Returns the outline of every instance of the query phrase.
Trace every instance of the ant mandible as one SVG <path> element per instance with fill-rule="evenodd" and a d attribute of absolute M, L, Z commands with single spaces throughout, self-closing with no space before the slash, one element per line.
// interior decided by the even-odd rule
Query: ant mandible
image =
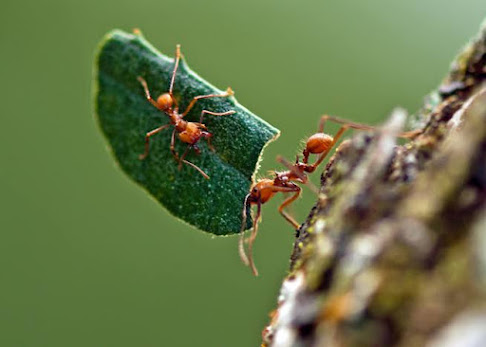
<path fill-rule="evenodd" d="M 149 155 L 149 139 L 154 135 L 166 129 L 174 124 L 174 129 L 171 136 L 170 149 L 174 157 L 179 163 L 179 170 L 184 163 L 196 169 L 204 178 L 209 179 L 209 177 L 200 167 L 185 159 L 188 152 L 192 147 L 199 155 L 200 150 L 197 144 L 201 138 L 205 138 L 208 142 L 208 146 L 214 151 L 210 141 L 213 134 L 208 131 L 206 126 L 202 123 L 204 115 L 223 116 L 229 115 L 237 113 L 233 110 L 219 113 L 206 110 L 202 110 L 199 122 L 191 122 L 183 119 L 191 110 L 198 100 L 219 97 L 226 97 L 233 96 L 234 92 L 229 86 L 223 94 L 216 94 L 200 95 L 193 98 L 183 113 L 179 113 L 177 102 L 173 94 L 173 88 L 176 74 L 181 56 L 180 45 L 176 45 L 176 52 L 175 63 L 170 83 L 169 91 L 158 96 L 156 100 L 151 97 L 147 83 L 140 75 L 137 79 L 141 83 L 148 101 L 155 107 L 166 114 L 169 118 L 170 123 L 159 127 L 146 133 L 145 138 L 145 152 L 139 156 L 140 161 L 144 159 Z M 188 145 L 181 157 L 175 150 L 175 137 L 176 133 L 181 141 L 188 144 Z"/>
<path fill-rule="evenodd" d="M 275 172 L 275 177 L 272 179 L 267 178 L 261 179 L 252 185 L 250 193 L 246 195 L 242 215 L 242 225 L 239 242 L 239 251 L 240 257 L 245 264 L 250 267 L 254 275 L 257 276 L 258 272 L 254 263 L 252 253 L 253 244 L 258 232 L 258 224 L 261 219 L 261 206 L 268 201 L 278 192 L 287 193 L 292 193 L 292 195 L 284 200 L 281 204 L 278 209 L 281 215 L 291 224 L 294 229 L 298 229 L 300 225 L 284 209 L 298 199 L 301 194 L 301 188 L 296 183 L 307 184 L 312 190 L 318 193 L 318 189 L 308 180 L 307 174 L 313 173 L 326 157 L 342 136 L 346 130 L 351 129 L 370 131 L 376 129 L 375 127 L 363 124 L 351 122 L 340 118 L 327 115 L 325 115 L 320 118 L 318 132 L 308 138 L 304 149 L 302 153 L 303 158 L 301 163 L 298 155 L 294 164 L 290 163 L 279 155 L 276 160 L 287 167 L 287 171 L 279 172 Z M 248 254 L 245 249 L 244 229 L 246 225 L 247 211 L 253 205 L 257 205 L 257 210 L 256 215 L 253 221 L 253 228 L 251 233 L 246 242 L 248 242 Z M 341 126 L 334 136 L 324 133 L 324 125 L 328 120 L 341 125 Z M 398 136 L 402 138 L 412 138 L 418 134 L 418 131 L 401 132 Z M 314 154 L 320 155 L 313 164 L 309 164 L 309 155 Z"/>

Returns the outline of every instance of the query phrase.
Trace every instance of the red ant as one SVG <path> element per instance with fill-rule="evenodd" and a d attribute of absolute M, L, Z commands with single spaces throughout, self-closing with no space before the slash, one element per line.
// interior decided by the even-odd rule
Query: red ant
<path fill-rule="evenodd" d="M 295 230 L 301 226 L 284 210 L 301 195 L 301 188 L 295 183 L 302 183 L 307 184 L 318 194 L 318 190 L 308 179 L 307 173 L 313 173 L 326 157 L 347 129 L 367 130 L 372 131 L 375 127 L 352 122 L 332 116 L 325 115 L 321 117 L 319 124 L 319 131 L 307 139 L 301 163 L 298 155 L 294 164 L 290 163 L 282 157 L 277 157 L 277 161 L 286 166 L 289 170 L 281 172 L 275 172 L 274 179 L 263 178 L 252 185 L 250 192 L 245 198 L 242 216 L 242 225 L 239 243 L 239 251 L 240 257 L 245 264 L 250 267 L 254 275 L 257 276 L 258 272 L 254 263 L 252 255 L 252 247 L 258 231 L 258 224 L 261 219 L 261 205 L 267 202 L 278 192 L 294 194 L 284 200 L 278 209 L 281 215 L 292 225 Z M 244 229 L 246 225 L 247 214 L 247 210 L 252 205 L 257 205 L 257 210 L 256 215 L 253 221 L 253 228 L 251 234 L 247 239 L 248 245 L 248 254 L 246 253 L 244 245 Z M 328 134 L 324 133 L 324 126 L 327 120 L 334 122 L 342 125 L 334 137 Z M 411 131 L 400 134 L 399 137 L 404 138 L 412 138 L 418 134 L 418 131 Z M 310 154 L 319 154 L 318 158 L 313 164 L 309 164 L 309 158 Z"/>
<path fill-rule="evenodd" d="M 137 79 L 142 84 L 147 100 L 155 107 L 166 114 L 169 118 L 170 123 L 159 127 L 146 133 L 145 138 L 145 152 L 139 156 L 140 161 L 144 159 L 149 155 L 149 138 L 174 124 L 174 128 L 171 139 L 170 149 L 174 157 L 179 163 L 179 170 L 184 163 L 196 169 L 204 178 L 209 179 L 209 176 L 200 168 L 191 162 L 184 159 L 192 147 L 199 155 L 200 150 L 197 144 L 201 138 L 205 138 L 208 142 L 208 146 L 214 151 L 210 141 L 212 133 L 208 132 L 206 127 L 202 122 L 205 114 L 217 116 L 224 116 L 236 113 L 234 110 L 220 113 L 213 112 L 206 110 L 202 110 L 199 122 L 190 122 L 183 119 L 190 111 L 198 100 L 219 97 L 227 97 L 235 95 L 230 87 L 222 94 L 214 94 L 202 95 L 194 97 L 183 113 L 179 113 L 177 102 L 173 94 L 173 87 L 177 70 L 181 56 L 180 45 L 176 45 L 176 51 L 175 64 L 170 83 L 169 91 L 158 96 L 155 101 L 151 96 L 146 81 L 140 75 Z M 181 141 L 188 144 L 186 149 L 180 158 L 175 149 L 175 138 L 176 132 Z"/>

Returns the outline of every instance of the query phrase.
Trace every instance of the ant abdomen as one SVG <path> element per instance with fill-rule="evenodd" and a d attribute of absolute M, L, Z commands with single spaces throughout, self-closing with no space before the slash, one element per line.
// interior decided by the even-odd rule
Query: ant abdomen
<path fill-rule="evenodd" d="M 305 152 L 309 154 L 319 154 L 324 152 L 330 149 L 333 145 L 333 137 L 327 134 L 323 133 L 316 133 L 308 138 L 306 145 Z"/>

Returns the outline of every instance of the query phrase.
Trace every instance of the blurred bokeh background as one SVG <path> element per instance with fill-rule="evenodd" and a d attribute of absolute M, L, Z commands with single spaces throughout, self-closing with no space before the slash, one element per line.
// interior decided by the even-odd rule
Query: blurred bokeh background
<path fill-rule="evenodd" d="M 253 0 L 227 2 L 222 0 L 58 1 L 22 2 L 5 0 L 0 13 L 0 63 L 0 111 L 0 346 L 257 346 L 269 311 L 275 307 L 280 281 L 287 270 L 294 232 L 276 211 L 280 198 L 264 206 L 264 218 L 254 252 L 261 276 L 256 278 L 239 262 L 236 237 L 210 237 L 175 220 L 116 167 L 93 118 L 92 65 L 97 44 L 108 30 L 141 28 L 148 39 L 163 52 L 172 56 L 176 42 L 181 44 L 189 65 L 200 75 L 218 87 L 232 86 L 239 102 L 283 131 L 279 140 L 267 148 L 260 174 L 276 167 L 274 158 L 278 153 L 293 159 L 306 135 L 314 133 L 320 114 L 327 113 L 374 124 L 383 121 L 395 105 L 400 105 L 413 112 L 420 107 L 424 96 L 437 85 L 448 70 L 449 63 L 470 36 L 475 34 L 486 11 L 484 0 L 335 1 Z M 304 198 L 295 205 L 294 214 L 302 221 L 314 201 L 313 193 L 305 188 Z"/>

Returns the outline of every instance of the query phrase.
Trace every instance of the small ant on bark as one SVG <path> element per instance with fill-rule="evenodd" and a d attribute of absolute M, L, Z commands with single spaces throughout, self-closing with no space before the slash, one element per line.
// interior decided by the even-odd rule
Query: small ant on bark
<path fill-rule="evenodd" d="M 179 63 L 181 56 L 180 45 L 176 45 L 176 50 L 175 63 L 170 83 L 169 91 L 158 96 L 156 100 L 151 97 L 147 83 L 140 75 L 137 79 L 141 83 L 148 101 L 155 107 L 166 114 L 169 118 L 170 123 L 159 127 L 146 133 L 145 138 L 145 152 L 139 156 L 140 161 L 144 159 L 149 155 L 149 138 L 173 125 L 174 129 L 171 136 L 170 149 L 174 157 L 179 163 L 179 169 L 181 169 L 183 163 L 195 168 L 204 178 L 209 179 L 209 177 L 201 168 L 184 158 L 192 147 L 198 155 L 200 150 L 197 144 L 201 138 L 205 138 L 208 142 L 208 146 L 214 151 L 214 147 L 212 146 L 210 140 L 213 134 L 208 131 L 206 126 L 202 123 L 204 115 L 223 116 L 235 114 L 234 110 L 219 113 L 206 110 L 202 110 L 199 122 L 191 122 L 183 119 L 191 110 L 198 100 L 219 97 L 226 97 L 233 96 L 234 92 L 229 86 L 223 94 L 215 94 L 201 95 L 194 97 L 183 113 L 179 113 L 177 102 L 173 94 L 173 87 Z M 181 141 L 188 144 L 188 145 L 181 157 L 175 150 L 175 139 L 176 133 Z"/>
<path fill-rule="evenodd" d="M 239 251 L 240 257 L 245 264 L 250 267 L 254 275 L 257 276 L 258 272 L 254 263 L 252 253 L 253 244 L 258 232 L 258 224 L 261 219 L 261 206 L 268 201 L 278 192 L 287 193 L 292 193 L 292 195 L 284 200 L 278 209 L 281 215 L 291 224 L 294 229 L 298 229 L 301 225 L 284 210 L 301 195 L 301 188 L 296 183 L 303 183 L 308 185 L 314 192 L 319 193 L 318 189 L 308 180 L 307 174 L 313 173 L 326 157 L 342 136 L 346 130 L 351 129 L 370 131 L 375 130 L 375 127 L 349 121 L 336 117 L 325 115 L 320 118 L 318 132 L 308 138 L 303 153 L 302 163 L 298 155 L 294 164 L 290 163 L 282 157 L 278 156 L 277 161 L 287 167 L 287 171 L 279 172 L 275 172 L 275 177 L 272 179 L 267 178 L 261 179 L 252 185 L 250 192 L 245 197 L 242 215 L 242 225 L 239 242 Z M 257 210 L 256 215 L 253 221 L 253 227 L 250 235 L 245 241 L 244 236 L 244 229 L 246 225 L 247 215 L 247 209 L 251 209 L 251 205 L 257 205 Z M 334 136 L 324 133 L 324 126 L 326 121 L 330 121 L 342 125 Z M 400 133 L 399 137 L 404 138 L 412 138 L 419 134 L 419 130 Z M 312 154 L 320 155 L 313 164 L 309 164 L 309 156 Z M 244 242 L 248 242 L 248 252 L 246 252 Z"/>

